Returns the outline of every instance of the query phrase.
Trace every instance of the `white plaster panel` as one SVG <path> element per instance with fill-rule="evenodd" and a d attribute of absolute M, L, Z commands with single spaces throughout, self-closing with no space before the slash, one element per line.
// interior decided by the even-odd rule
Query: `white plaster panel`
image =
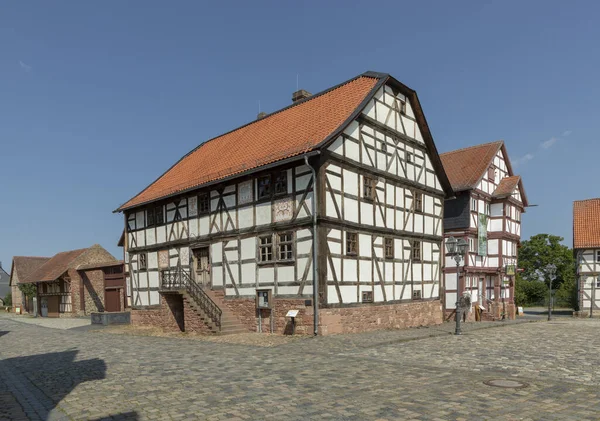
<path fill-rule="evenodd" d="M 241 265 L 242 278 L 240 281 L 241 284 L 255 284 L 256 280 L 256 263 L 245 263 Z"/>
<path fill-rule="evenodd" d="M 327 241 L 329 242 L 328 243 L 329 249 L 332 254 L 342 254 L 342 244 L 338 242 Z"/>
<path fill-rule="evenodd" d="M 356 282 L 357 280 L 357 261 L 354 259 L 344 259 L 343 263 L 344 271 L 344 281 L 347 282 Z"/>
<path fill-rule="evenodd" d="M 137 245 L 138 247 L 147 245 L 145 243 L 144 229 L 140 231 L 137 231 L 136 234 Z"/>
<path fill-rule="evenodd" d="M 373 204 L 371 203 L 361 202 L 360 205 L 361 206 L 360 211 L 360 216 L 361 220 L 360 223 L 367 225 L 373 225 Z"/>
<path fill-rule="evenodd" d="M 344 219 L 348 221 L 357 223 L 359 222 L 358 217 L 358 201 L 354 199 L 344 197 Z"/>
<path fill-rule="evenodd" d="M 141 271 L 143 272 L 138 272 L 138 284 L 139 288 L 148 288 L 148 273 L 145 271 Z"/>
<path fill-rule="evenodd" d="M 407 283 L 403 285 L 402 284 L 401 295 L 400 299 L 404 300 L 408 300 L 412 299 L 412 284 L 408 283 Z"/>
<path fill-rule="evenodd" d="M 261 267 L 263 266 L 259 267 L 258 275 L 258 279 L 259 285 L 269 283 L 273 283 L 274 281 L 274 268 L 272 267 Z"/>
<path fill-rule="evenodd" d="M 326 216 L 330 217 L 337 218 L 337 214 L 333 198 L 331 196 L 330 192 L 327 192 L 325 196 L 326 198 Z"/>
<path fill-rule="evenodd" d="M 156 244 L 155 232 L 155 228 L 150 228 L 146 229 L 146 239 L 147 245 L 152 245 Z"/>
<path fill-rule="evenodd" d="M 308 186 L 309 183 L 312 178 L 312 174 L 311 173 L 298 176 L 296 178 L 296 190 L 299 191 L 305 190 Z"/>
<path fill-rule="evenodd" d="M 372 262 L 370 261 L 366 261 L 363 260 L 359 261 L 359 268 L 360 272 L 359 277 L 360 275 L 360 281 L 371 281 L 372 279 Z"/>
<path fill-rule="evenodd" d="M 347 140 L 345 143 L 346 155 L 347 159 L 357 162 L 360 162 L 360 157 L 359 144 L 352 141 Z"/>
<path fill-rule="evenodd" d="M 158 259 L 157 252 L 148 252 L 147 255 L 147 264 L 149 269 L 157 269 L 158 267 Z"/>
<path fill-rule="evenodd" d="M 271 223 L 271 203 L 262 203 L 256 205 L 256 225 L 263 225 Z"/>
<path fill-rule="evenodd" d="M 301 280 L 309 260 L 308 258 L 299 258 L 297 259 L 298 271 L 298 281 Z M 312 273 L 312 264 L 310 264 L 308 269 L 307 276 L 307 281 L 312 281 L 313 278 Z M 305 284 L 305 288 L 306 290 L 306 286 Z"/>
<path fill-rule="evenodd" d="M 327 302 L 330 304 L 335 304 L 339 303 L 339 300 L 335 286 L 327 286 Z"/>
<path fill-rule="evenodd" d="M 213 264 L 222 262 L 222 242 L 218 242 L 211 245 L 211 259 Z"/>
<path fill-rule="evenodd" d="M 149 286 L 151 288 L 159 288 L 159 273 L 154 271 L 152 272 L 148 272 L 148 276 Z"/>
<path fill-rule="evenodd" d="M 277 278 L 278 282 L 292 282 L 296 281 L 294 278 L 294 267 L 292 266 L 278 266 L 277 271 Z M 297 286 L 296 288 L 296 293 L 297 291 Z"/>
<path fill-rule="evenodd" d="M 360 256 L 365 257 L 371 257 L 372 255 L 372 246 L 371 242 L 372 240 L 370 235 L 364 234 L 360 234 L 359 232 L 358 237 L 359 242 L 358 247 L 358 249 Z"/>
<path fill-rule="evenodd" d="M 328 149 L 331 151 L 340 155 L 343 155 L 343 140 L 342 136 L 338 136 L 334 142 L 330 145 Z"/>

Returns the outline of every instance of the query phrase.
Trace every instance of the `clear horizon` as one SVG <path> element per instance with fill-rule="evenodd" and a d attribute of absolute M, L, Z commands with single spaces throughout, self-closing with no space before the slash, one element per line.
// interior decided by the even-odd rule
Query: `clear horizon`
<path fill-rule="evenodd" d="M 0 36 L 4 46 L 0 61 L 0 118 L 2 201 L 0 208 L 0 260 L 8 272 L 13 255 L 51 256 L 59 252 L 100 244 L 119 259 L 123 250 L 116 246 L 124 225 L 122 215 L 111 212 L 148 185 L 186 153 L 207 140 L 255 119 L 258 111 L 273 112 L 290 104 L 292 92 L 299 88 L 315 93 L 369 70 L 388 73 L 417 91 L 439 153 L 503 138 L 516 175 L 521 175 L 531 206 L 523 217 L 523 240 L 542 232 L 565 237 L 564 244 L 572 246 L 572 201 L 600 197 L 600 189 L 593 184 L 600 147 L 595 138 L 600 122 L 595 115 L 600 106 L 600 91 L 596 75 L 600 29 L 595 21 L 600 6 L 593 2 L 578 2 L 576 7 L 557 1 L 486 5 L 478 2 L 407 4 L 386 1 L 375 8 L 345 2 L 282 4 L 275 2 L 208 4 L 184 1 L 171 5 L 154 1 L 86 3 L 67 1 L 53 4 L 39 2 L 6 4 L 0 17 Z"/>

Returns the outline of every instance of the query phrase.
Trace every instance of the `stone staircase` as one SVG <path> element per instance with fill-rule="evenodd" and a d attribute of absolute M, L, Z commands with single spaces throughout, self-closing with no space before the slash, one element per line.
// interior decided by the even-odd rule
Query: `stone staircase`
<path fill-rule="evenodd" d="M 246 333 L 250 331 L 227 306 L 224 301 L 224 293 L 218 293 L 209 289 L 205 289 L 204 291 L 211 299 L 222 311 L 221 318 L 221 334 L 229 334 Z"/>

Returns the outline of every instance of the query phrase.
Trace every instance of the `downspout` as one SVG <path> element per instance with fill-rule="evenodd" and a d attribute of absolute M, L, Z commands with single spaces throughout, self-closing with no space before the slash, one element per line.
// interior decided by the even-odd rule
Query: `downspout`
<path fill-rule="evenodd" d="M 313 318 L 314 324 L 314 336 L 318 336 L 318 279 L 317 281 L 318 267 L 317 258 L 318 254 L 317 247 L 318 243 L 317 238 L 317 208 L 316 204 L 317 198 L 317 178 L 315 169 L 309 164 L 308 156 L 304 155 L 305 164 L 311 169 L 313 180 L 313 198 L 312 203 L 313 225 L 313 251 L 312 255 L 313 265 L 313 310 L 314 314 Z"/>

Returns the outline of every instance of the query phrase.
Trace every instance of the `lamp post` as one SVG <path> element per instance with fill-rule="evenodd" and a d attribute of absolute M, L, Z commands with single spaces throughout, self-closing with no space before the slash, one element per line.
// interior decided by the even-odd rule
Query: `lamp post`
<path fill-rule="evenodd" d="M 556 266 L 553 264 L 549 264 L 545 266 L 546 277 L 547 276 L 549 280 L 549 291 L 548 314 L 548 319 L 546 320 L 550 321 L 551 319 L 552 303 L 552 283 L 556 277 Z"/>
<path fill-rule="evenodd" d="M 455 335 L 459 335 L 462 333 L 460 324 L 461 314 L 461 310 L 459 296 L 460 263 L 467 249 L 468 243 L 462 238 L 457 240 L 451 235 L 446 241 L 446 245 L 448 253 L 452 256 L 456 263 L 457 271 L 457 292 L 456 313 L 455 318 L 456 324 L 455 331 Z"/>

